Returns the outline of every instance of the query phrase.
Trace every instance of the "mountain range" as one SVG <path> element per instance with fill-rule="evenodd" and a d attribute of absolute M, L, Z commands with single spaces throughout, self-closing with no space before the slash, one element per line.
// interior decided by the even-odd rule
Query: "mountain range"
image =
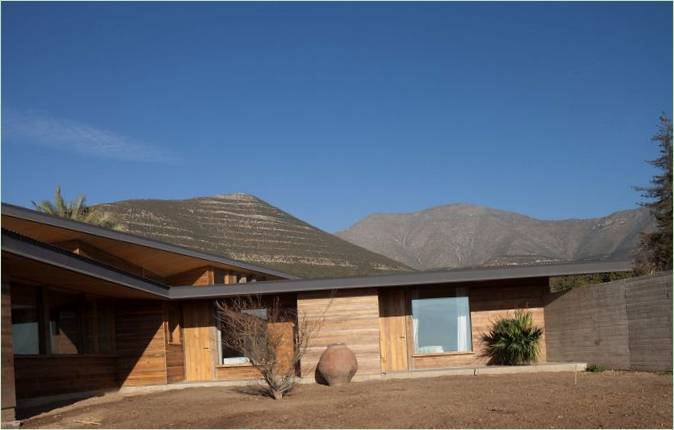
<path fill-rule="evenodd" d="M 128 200 L 99 205 L 118 219 L 125 230 L 131 233 L 224 256 L 230 258 L 272 268 L 305 278 L 369 275 L 417 270 L 449 269 L 468 267 L 631 259 L 638 245 L 640 233 L 653 228 L 654 222 L 646 208 L 621 211 L 601 218 L 552 221 L 536 219 L 520 214 L 470 204 L 451 204 L 405 214 L 371 214 L 348 229 L 334 235 L 319 229 L 252 195 L 238 193 L 180 200 L 160 200 L 156 199 Z"/>
<path fill-rule="evenodd" d="M 407 271 L 412 270 L 403 264 L 367 250 L 317 228 L 252 195 L 238 193 L 180 200 L 159 200 L 155 199 L 129 200 L 100 205 L 101 209 L 112 214 L 127 232 L 141 236 L 221 255 L 229 258 L 280 270 L 297 276 L 310 278 L 323 277 L 352 276 Z"/>
<path fill-rule="evenodd" d="M 647 208 L 641 208 L 617 212 L 604 217 L 588 219 L 542 220 L 515 213 L 470 204 L 449 204 L 412 213 L 396 214 L 372 214 L 337 235 L 350 242 L 403 263 L 418 270 L 445 269 L 479 266 L 555 263 L 578 261 L 631 260 L 638 246 L 640 233 L 653 228 L 654 222 Z"/>

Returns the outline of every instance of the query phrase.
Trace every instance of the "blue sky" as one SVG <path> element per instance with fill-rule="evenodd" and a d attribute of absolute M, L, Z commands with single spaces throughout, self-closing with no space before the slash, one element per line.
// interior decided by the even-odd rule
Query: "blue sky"
<path fill-rule="evenodd" d="M 50 198 L 57 183 L 69 198 L 84 192 L 92 203 L 138 198 L 184 198 L 234 192 L 251 193 L 327 231 L 337 231 L 373 212 L 407 212 L 453 202 L 480 204 L 547 219 L 599 216 L 635 206 L 641 197 L 631 187 L 646 184 L 655 171 L 643 161 L 656 157 L 658 149 L 649 140 L 656 130 L 658 115 L 672 111 L 672 5 L 668 3 L 462 4 L 262 4 L 203 3 L 199 4 L 20 4 L 2 3 L 2 201 L 28 206 L 31 200 Z"/>

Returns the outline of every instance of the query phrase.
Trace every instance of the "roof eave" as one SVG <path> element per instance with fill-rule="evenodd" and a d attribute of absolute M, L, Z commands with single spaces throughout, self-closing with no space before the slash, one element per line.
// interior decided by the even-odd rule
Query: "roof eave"
<path fill-rule="evenodd" d="M 633 270 L 631 261 L 610 262 L 576 263 L 571 264 L 507 267 L 466 270 L 423 272 L 363 277 L 319 279 L 288 281 L 258 282 L 234 285 L 210 285 L 197 288 L 185 286 L 171 288 L 170 293 L 171 299 L 200 299 L 249 295 L 262 295 L 367 288 L 377 288 L 398 287 L 412 285 L 429 285 L 492 281 L 576 275 L 611 272 L 625 272 Z"/>
<path fill-rule="evenodd" d="M 55 227 L 129 243 L 187 256 L 225 265 L 240 268 L 251 272 L 278 277 L 288 280 L 299 280 L 299 277 L 283 272 L 203 252 L 123 232 L 116 231 L 77 221 L 62 218 L 7 203 L 2 203 L 2 215 L 48 225 Z"/>

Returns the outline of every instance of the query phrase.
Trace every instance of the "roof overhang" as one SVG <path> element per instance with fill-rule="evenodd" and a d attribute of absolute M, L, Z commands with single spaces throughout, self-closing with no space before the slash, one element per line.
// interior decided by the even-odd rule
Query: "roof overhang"
<path fill-rule="evenodd" d="M 233 270 L 280 279 L 299 279 L 298 277 L 279 271 L 230 259 L 220 256 L 130 234 L 58 217 L 2 202 L 2 227 L 38 241 L 51 244 L 73 240 L 83 240 L 108 252 L 124 260 L 132 262 L 162 277 L 167 277 L 182 272 L 209 265 L 227 270 Z"/>
<path fill-rule="evenodd" d="M 89 293 L 117 297 L 160 299 L 169 299 L 169 287 L 127 274 L 123 272 L 69 252 L 25 238 L 14 233 L 2 230 L 2 249 L 3 263 L 3 276 L 15 281 L 57 286 L 66 285 L 71 289 L 83 291 Z"/>
<path fill-rule="evenodd" d="M 622 261 L 620 262 L 598 262 L 528 266 L 513 266 L 493 268 L 467 269 L 445 271 L 425 272 L 359 277 L 288 281 L 259 282 L 234 285 L 218 285 L 202 286 L 198 288 L 184 286 L 171 288 L 169 294 L 171 299 L 201 299 L 250 295 L 263 295 L 368 288 L 380 288 L 410 286 L 424 286 L 463 283 L 497 281 L 533 278 L 545 278 L 561 276 L 611 272 L 627 272 L 633 270 L 632 262 Z"/>

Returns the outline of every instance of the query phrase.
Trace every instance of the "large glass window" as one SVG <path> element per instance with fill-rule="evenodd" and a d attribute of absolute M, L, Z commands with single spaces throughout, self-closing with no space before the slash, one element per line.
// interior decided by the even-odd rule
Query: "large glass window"
<path fill-rule="evenodd" d="M 415 349 L 416 354 L 425 354 L 455 352 L 468 352 L 472 350 L 470 315 L 468 297 L 461 291 L 457 291 L 457 297 L 412 298 L 412 320 Z"/>
<path fill-rule="evenodd" d="M 242 352 L 228 347 L 222 343 L 222 331 L 227 329 L 227 327 L 222 327 L 217 331 L 220 362 L 221 365 L 237 365 L 246 364 L 250 362 L 248 358 L 244 356 Z M 268 317 L 267 309 L 263 308 L 258 308 L 254 309 L 247 309 L 241 312 L 266 320 Z"/>
<path fill-rule="evenodd" d="M 13 349 L 16 354 L 40 354 L 39 335 L 38 300 L 38 289 L 30 286 L 23 286 L 19 288 L 12 288 L 11 302 L 12 320 L 12 335 Z"/>
<path fill-rule="evenodd" d="M 14 353 L 21 355 L 44 354 L 66 354 L 115 353 L 114 329 L 114 302 L 110 300 L 95 299 L 73 291 L 16 284 L 11 285 L 12 315 L 12 333 Z"/>

